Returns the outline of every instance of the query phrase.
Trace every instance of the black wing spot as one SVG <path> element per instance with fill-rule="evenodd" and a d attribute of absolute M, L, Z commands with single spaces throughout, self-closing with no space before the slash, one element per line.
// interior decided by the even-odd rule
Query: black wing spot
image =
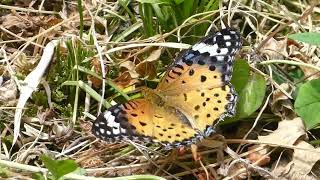
<path fill-rule="evenodd" d="M 175 77 L 171 76 L 169 72 L 168 74 L 168 77 L 172 78 L 170 79 L 175 79 Z"/>
<path fill-rule="evenodd" d="M 183 80 L 182 79 L 182 84 L 185 84 L 187 82 Z"/>
<path fill-rule="evenodd" d="M 215 93 L 214 96 L 217 97 L 220 95 L 217 93 Z"/>
<path fill-rule="evenodd" d="M 208 118 L 212 115 L 209 114 L 207 114 L 207 118 Z"/>
<path fill-rule="evenodd" d="M 210 98 L 206 98 L 207 103 L 209 100 L 210 102 Z"/>
<path fill-rule="evenodd" d="M 176 137 L 180 137 L 180 134 L 176 134 Z"/>
<path fill-rule="evenodd" d="M 179 69 L 184 70 L 184 67 L 182 65 L 178 64 L 174 65 L 178 68 L 181 68 Z"/>
<path fill-rule="evenodd" d="M 219 111 L 219 108 L 216 107 L 212 110 Z"/>
<path fill-rule="evenodd" d="M 182 133 L 187 134 L 187 132 L 186 131 L 182 131 Z"/>
<path fill-rule="evenodd" d="M 189 60 L 184 62 L 189 66 L 191 66 L 193 63 L 193 61 Z"/>
<path fill-rule="evenodd" d="M 231 94 L 227 94 L 226 99 L 229 101 L 231 99 L 232 95 Z"/>
<path fill-rule="evenodd" d="M 143 122 L 139 121 L 139 122 L 141 126 L 146 126 L 147 124 Z"/>
<path fill-rule="evenodd" d="M 137 117 L 138 115 L 134 113 L 132 113 L 131 114 L 133 117 Z"/>
<path fill-rule="evenodd" d="M 210 65 L 209 68 L 210 71 L 215 71 L 216 70 L 216 66 L 214 65 Z"/>
<path fill-rule="evenodd" d="M 168 131 L 166 130 L 168 129 L 163 129 L 164 132 Z"/>
<path fill-rule="evenodd" d="M 157 128 L 161 128 L 161 126 L 157 125 L 156 126 Z"/>
<path fill-rule="evenodd" d="M 206 106 L 206 102 L 203 102 L 202 106 L 203 104 L 204 108 Z"/>
<path fill-rule="evenodd" d="M 203 93 L 202 91 L 201 96 L 204 97 L 205 95 L 204 91 Z"/>
<path fill-rule="evenodd" d="M 123 107 L 128 110 L 129 110 L 128 106 L 125 104 L 123 104 Z"/>
<path fill-rule="evenodd" d="M 216 57 L 217 56 L 211 56 L 210 62 L 211 61 L 212 63 L 216 63 L 218 61 Z"/>
<path fill-rule="evenodd" d="M 199 104 L 198 106 L 197 104 L 194 108 L 195 110 L 199 110 L 200 108 Z"/>
<path fill-rule="evenodd" d="M 184 101 L 187 101 L 187 94 L 185 93 L 183 94 L 184 98 Z"/>
<path fill-rule="evenodd" d="M 201 82 L 205 82 L 207 78 L 207 77 L 202 75 L 201 78 Z"/>
<path fill-rule="evenodd" d="M 179 76 L 183 73 L 179 72 L 178 72 L 174 70 L 172 70 L 173 73 L 178 75 Z"/>
<path fill-rule="evenodd" d="M 194 70 L 192 68 L 189 72 L 189 74 L 191 77 L 194 73 Z"/>
<path fill-rule="evenodd" d="M 175 126 L 175 124 L 173 123 L 169 124 L 172 126 Z"/>
<path fill-rule="evenodd" d="M 199 115 L 195 115 L 194 118 L 194 119 L 198 119 L 199 117 Z"/>
<path fill-rule="evenodd" d="M 161 133 L 158 134 L 162 137 L 164 135 Z"/>
<path fill-rule="evenodd" d="M 200 65 L 205 65 L 205 61 L 201 60 L 199 60 L 198 63 Z"/>
<path fill-rule="evenodd" d="M 217 77 L 215 74 L 214 78 L 216 79 Z"/>
<path fill-rule="evenodd" d="M 171 137 L 169 134 L 168 138 L 170 139 Z"/>
<path fill-rule="evenodd" d="M 220 103 L 223 101 L 219 100 L 216 102 Z"/>

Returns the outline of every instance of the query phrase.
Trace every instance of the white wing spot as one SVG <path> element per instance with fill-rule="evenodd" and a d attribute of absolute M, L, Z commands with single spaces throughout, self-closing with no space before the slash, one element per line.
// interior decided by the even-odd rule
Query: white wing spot
<path fill-rule="evenodd" d="M 115 114 L 119 112 L 121 110 L 117 108 L 113 110 L 115 111 L 114 112 Z"/>
<path fill-rule="evenodd" d="M 216 56 L 217 60 L 219 61 L 223 61 L 224 60 L 224 56 Z"/>
<path fill-rule="evenodd" d="M 113 134 L 117 134 L 115 135 L 120 134 L 120 127 L 118 126 L 113 126 L 117 128 L 113 128 Z"/>
<path fill-rule="evenodd" d="M 111 135 L 111 132 L 110 131 L 106 131 L 107 133 L 107 135 Z"/>
<path fill-rule="evenodd" d="M 221 50 L 220 54 L 227 54 L 228 52 L 228 48 L 223 48 L 219 49 Z"/>
<path fill-rule="evenodd" d="M 102 135 L 103 134 L 105 133 L 105 129 L 101 128 L 99 129 Z"/>
<path fill-rule="evenodd" d="M 199 44 L 195 44 L 192 48 L 192 50 L 197 51 L 201 52 L 199 50 L 206 47 L 207 45 L 204 43 L 197 43 Z"/>
<path fill-rule="evenodd" d="M 104 113 L 104 117 L 107 121 L 108 119 L 111 114 L 111 112 L 109 111 L 105 112 Z"/>
<path fill-rule="evenodd" d="M 229 35 L 225 35 L 223 36 L 224 40 L 230 40 L 231 38 L 231 36 Z"/>
<path fill-rule="evenodd" d="M 120 132 L 123 134 L 127 133 L 126 132 L 126 129 L 122 128 L 120 128 Z"/>
<path fill-rule="evenodd" d="M 115 116 L 111 115 L 110 115 L 107 120 L 107 126 L 111 127 L 116 126 L 118 126 L 119 123 L 115 122 Z"/>
<path fill-rule="evenodd" d="M 226 46 L 229 46 L 227 47 L 231 46 L 231 42 L 227 41 L 226 44 Z"/>

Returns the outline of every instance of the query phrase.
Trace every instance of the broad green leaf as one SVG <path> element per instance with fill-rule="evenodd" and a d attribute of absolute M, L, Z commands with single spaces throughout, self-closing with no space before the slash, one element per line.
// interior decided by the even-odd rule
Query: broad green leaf
<path fill-rule="evenodd" d="M 231 81 L 232 84 L 235 88 L 238 93 L 240 93 L 243 88 L 244 88 L 248 81 L 249 75 L 249 64 L 244 60 L 237 60 L 239 61 L 235 61 L 233 75 Z"/>
<path fill-rule="evenodd" d="M 258 109 L 261 105 L 265 96 L 266 86 L 266 82 L 264 78 L 259 74 L 255 73 L 251 76 L 250 76 L 246 85 L 239 94 L 239 99 L 237 103 L 237 112 L 236 117 L 239 118 L 244 118 L 249 116 Z"/>
<path fill-rule="evenodd" d="M 308 32 L 304 33 L 301 33 L 288 35 L 288 38 L 303 42 L 313 45 L 317 45 L 320 46 L 320 33 L 312 32 Z"/>
<path fill-rule="evenodd" d="M 47 156 L 43 155 L 40 157 L 44 164 L 52 174 L 57 180 L 63 176 L 74 171 L 78 168 L 78 165 L 74 162 L 76 161 L 70 160 L 54 160 Z"/>
<path fill-rule="evenodd" d="M 294 106 L 295 107 L 295 111 L 304 121 L 306 125 L 307 129 L 311 129 L 320 123 L 320 79 L 315 79 L 317 80 L 312 80 L 307 82 L 300 87 Z"/>

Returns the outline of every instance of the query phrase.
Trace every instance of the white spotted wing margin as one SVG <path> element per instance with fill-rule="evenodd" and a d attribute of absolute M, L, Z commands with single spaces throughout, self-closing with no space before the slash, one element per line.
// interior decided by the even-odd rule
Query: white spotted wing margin
<path fill-rule="evenodd" d="M 114 106 L 113 106 L 104 112 L 99 115 L 93 124 L 92 131 L 93 134 L 97 137 L 107 142 L 115 142 L 117 141 L 130 139 L 131 140 L 142 140 L 146 142 L 150 142 L 151 138 L 142 135 L 138 137 L 139 136 L 132 136 L 137 133 L 135 131 L 135 127 L 130 124 L 126 118 L 126 113 L 123 109 L 124 104 L 119 104 Z M 130 103 L 125 103 L 128 104 Z"/>

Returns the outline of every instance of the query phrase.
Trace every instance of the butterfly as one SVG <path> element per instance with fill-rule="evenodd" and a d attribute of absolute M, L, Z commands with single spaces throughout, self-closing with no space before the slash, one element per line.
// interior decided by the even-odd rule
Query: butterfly
<path fill-rule="evenodd" d="M 162 144 L 168 149 L 175 147 L 187 146 L 198 141 L 214 132 L 215 126 L 218 122 L 228 116 L 234 116 L 237 99 L 235 90 L 230 82 L 232 74 L 234 61 L 236 53 L 241 47 L 242 43 L 240 34 L 236 31 L 230 28 L 226 28 L 204 38 L 190 48 L 179 55 L 169 67 L 156 89 L 145 88 L 142 90 L 143 98 L 134 99 L 122 104 L 115 105 L 99 115 L 93 124 L 92 129 L 92 133 L 97 137 L 108 142 L 112 142 L 122 140 L 130 140 L 146 142 L 157 142 Z"/>

